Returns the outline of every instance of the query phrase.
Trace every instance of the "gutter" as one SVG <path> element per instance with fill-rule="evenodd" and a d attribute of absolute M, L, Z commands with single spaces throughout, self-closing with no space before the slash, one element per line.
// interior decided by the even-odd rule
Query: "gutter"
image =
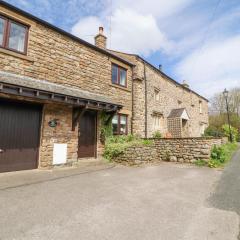
<path fill-rule="evenodd" d="M 134 72 L 134 67 L 132 67 L 132 109 L 131 124 L 131 133 L 133 136 L 133 124 L 134 110 L 134 82 L 133 77 L 134 73 L 133 70 Z"/>

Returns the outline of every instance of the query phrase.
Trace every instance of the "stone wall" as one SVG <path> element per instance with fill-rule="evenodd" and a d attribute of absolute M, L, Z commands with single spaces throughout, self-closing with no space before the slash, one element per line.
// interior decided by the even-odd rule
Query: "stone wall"
<path fill-rule="evenodd" d="M 153 139 L 154 143 L 150 146 L 146 146 L 138 147 L 134 146 L 127 149 L 124 153 L 117 157 L 114 161 L 122 164 L 137 165 L 144 163 L 166 161 L 186 163 L 192 163 L 197 160 L 201 160 L 208 161 L 210 158 L 211 150 L 214 145 L 221 145 L 226 143 L 226 139 L 216 138 L 173 138 L 171 139 Z"/>
<path fill-rule="evenodd" d="M 220 138 L 217 139 L 213 138 L 179 138 L 171 139 L 156 139 L 154 140 L 155 144 L 155 148 L 157 149 L 159 159 L 163 161 L 183 162 L 190 163 L 194 162 L 194 161 L 199 159 L 201 160 L 208 161 L 210 158 L 211 150 L 214 145 L 221 145 L 222 143 L 222 139 Z"/>
<path fill-rule="evenodd" d="M 129 148 L 122 154 L 115 159 L 114 160 L 115 162 L 120 163 L 124 165 L 138 165 L 147 163 L 151 162 L 151 163 L 160 161 L 159 160 L 157 150 L 154 146 L 133 146 Z"/>

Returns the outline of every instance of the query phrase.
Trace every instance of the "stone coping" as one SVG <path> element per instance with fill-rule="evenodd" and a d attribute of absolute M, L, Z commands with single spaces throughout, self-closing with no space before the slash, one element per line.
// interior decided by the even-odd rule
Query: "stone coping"
<path fill-rule="evenodd" d="M 195 140 L 193 139 L 200 140 L 207 140 L 218 139 L 222 139 L 222 137 L 185 137 L 183 138 L 144 138 L 142 139 L 155 140 Z"/>

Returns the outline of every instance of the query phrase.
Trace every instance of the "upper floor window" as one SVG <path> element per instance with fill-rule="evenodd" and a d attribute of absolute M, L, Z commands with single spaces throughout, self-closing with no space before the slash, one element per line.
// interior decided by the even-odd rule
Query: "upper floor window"
<path fill-rule="evenodd" d="M 127 70 L 117 65 L 113 64 L 112 65 L 112 83 L 115 84 L 125 87 L 127 87 Z"/>
<path fill-rule="evenodd" d="M 28 29 L 28 27 L 22 24 L 2 16 L 0 16 L 0 47 L 18 52 L 26 54 L 27 50 Z"/>
<path fill-rule="evenodd" d="M 182 105 L 182 101 L 178 100 L 178 106 L 181 107 Z"/>
<path fill-rule="evenodd" d="M 160 91 L 158 89 L 154 89 L 154 97 L 155 101 L 160 101 Z"/>
<path fill-rule="evenodd" d="M 113 118 L 112 122 L 113 130 L 113 134 L 118 135 L 126 135 L 127 133 L 127 115 L 121 114 L 116 114 Z"/>
<path fill-rule="evenodd" d="M 203 113 L 202 106 L 202 101 L 199 101 L 199 113 L 202 114 Z"/>

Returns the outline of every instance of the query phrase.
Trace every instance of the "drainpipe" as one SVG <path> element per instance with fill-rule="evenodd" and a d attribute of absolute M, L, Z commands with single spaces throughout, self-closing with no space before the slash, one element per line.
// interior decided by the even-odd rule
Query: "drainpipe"
<path fill-rule="evenodd" d="M 147 84 L 146 69 L 146 64 L 144 61 L 144 74 L 145 90 L 145 138 L 149 137 L 148 136 L 148 125 L 147 127 L 148 121 L 148 113 L 147 106 L 148 106 L 147 102 L 148 98 L 147 93 Z"/>
<path fill-rule="evenodd" d="M 134 74 L 133 70 L 134 72 L 134 67 L 132 67 L 132 109 L 131 124 L 131 133 L 133 136 L 133 124 L 134 110 Z"/>

